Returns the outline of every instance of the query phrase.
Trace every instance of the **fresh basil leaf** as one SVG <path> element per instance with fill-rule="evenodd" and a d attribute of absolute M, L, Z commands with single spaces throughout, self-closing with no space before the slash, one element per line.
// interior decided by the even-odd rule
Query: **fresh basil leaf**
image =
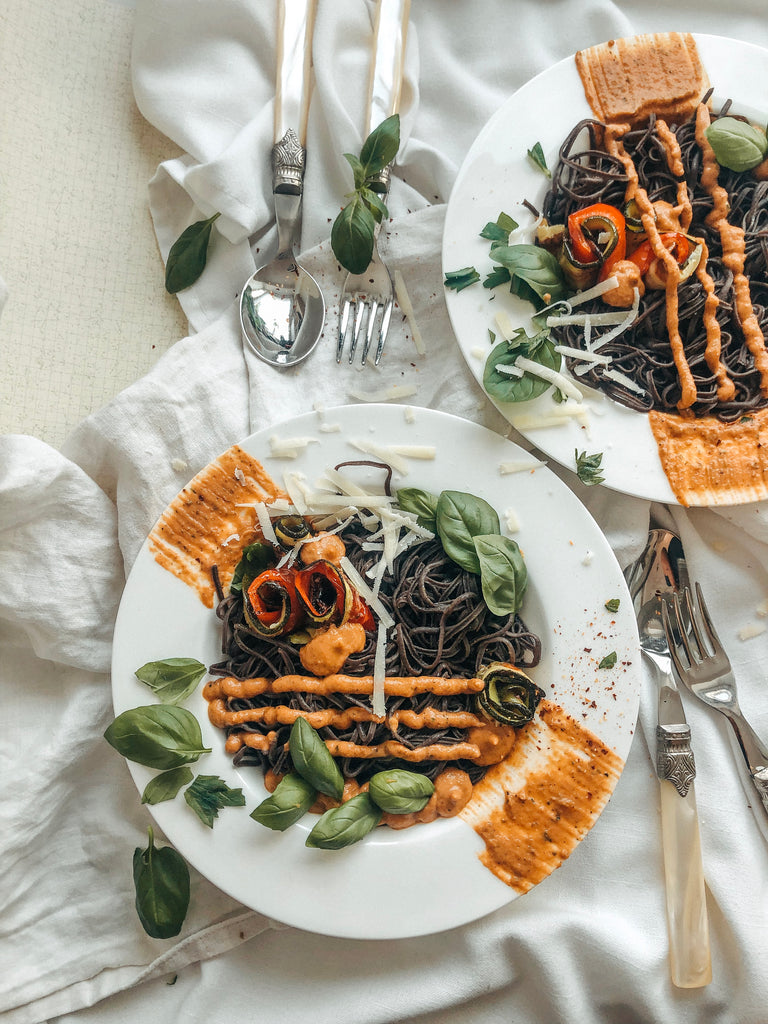
<path fill-rule="evenodd" d="M 444 282 L 445 287 L 459 292 L 480 280 L 480 276 L 476 268 L 470 266 L 454 271 L 446 272 Z"/>
<path fill-rule="evenodd" d="M 506 267 L 496 266 L 489 271 L 483 281 L 483 287 L 487 289 L 493 289 L 504 284 L 510 284 L 512 279 L 510 271 Z"/>
<path fill-rule="evenodd" d="M 198 775 L 192 784 L 184 791 L 184 797 L 189 806 L 193 809 L 203 823 L 213 829 L 213 823 L 221 808 L 229 806 L 242 806 L 246 803 L 241 788 L 231 789 L 223 780 L 216 776 Z"/>
<path fill-rule="evenodd" d="M 167 939 L 179 934 L 188 910 L 190 894 L 190 880 L 188 867 L 181 855 L 171 847 L 155 848 L 153 831 L 151 826 L 148 830 L 148 848 L 144 850 L 137 846 L 133 858 L 133 876 L 135 891 L 135 906 L 142 925 L 147 934 L 154 938 Z"/>
<path fill-rule="evenodd" d="M 372 131 L 363 144 L 360 155 L 360 161 L 363 166 L 366 179 L 379 173 L 395 159 L 400 145 L 400 120 L 398 114 L 393 114 L 382 122 Z"/>
<path fill-rule="evenodd" d="M 141 802 L 152 805 L 174 799 L 178 792 L 194 778 L 191 768 L 185 765 L 164 772 L 150 780 L 144 790 Z"/>
<path fill-rule="evenodd" d="M 374 217 L 376 221 L 380 223 L 383 219 L 389 216 L 388 209 L 378 193 L 369 188 L 365 187 L 360 192 L 361 198 L 368 208 Z"/>
<path fill-rule="evenodd" d="M 620 605 L 620 599 L 614 598 L 605 602 L 605 608 L 609 611 L 613 613 L 618 612 Z"/>
<path fill-rule="evenodd" d="M 605 482 L 601 472 L 602 453 L 595 453 L 591 455 L 587 455 L 586 451 L 579 453 L 576 448 L 574 451 L 577 475 L 580 481 L 586 485 L 591 486 Z"/>
<path fill-rule="evenodd" d="M 376 222 L 374 216 L 358 193 L 341 211 L 333 223 L 331 234 L 331 243 L 333 251 L 342 266 L 352 274 L 362 274 L 369 265 L 373 250 Z"/>
<path fill-rule="evenodd" d="M 323 740 L 301 715 L 293 724 L 289 738 L 289 751 L 295 770 L 318 791 L 340 800 L 343 794 L 344 782 L 342 774 Z"/>
<path fill-rule="evenodd" d="M 415 812 L 422 810 L 434 792 L 434 783 L 424 775 L 401 769 L 389 769 L 377 773 L 370 779 L 368 791 L 372 801 L 384 811 L 395 814 Z"/>
<path fill-rule="evenodd" d="M 473 540 L 475 536 L 485 535 L 499 532 L 499 520 L 498 515 L 491 505 L 483 499 L 464 492 L 445 490 L 439 496 L 436 513 L 436 523 L 439 536 L 446 554 L 461 567 L 474 574 L 479 574 L 480 566 Z"/>
<path fill-rule="evenodd" d="M 239 593 L 248 588 L 251 582 L 262 572 L 273 565 L 275 560 L 274 551 L 271 545 L 263 542 L 256 542 L 243 548 L 240 560 L 235 568 L 230 586 L 230 592 Z"/>
<path fill-rule="evenodd" d="M 381 809 L 375 805 L 368 793 L 361 793 L 346 802 L 325 812 L 309 834 L 306 841 L 306 847 L 334 850 L 342 849 L 359 841 L 380 823 L 382 813 Z"/>
<path fill-rule="evenodd" d="M 506 213 L 502 212 L 495 222 L 488 222 L 480 233 L 480 237 L 496 242 L 508 243 L 510 233 L 519 227 L 518 223 Z"/>
<path fill-rule="evenodd" d="M 171 705 L 151 705 L 127 710 L 116 717 L 104 733 L 105 739 L 123 756 L 129 760 L 155 769 L 168 770 L 197 760 L 202 754 L 210 752 L 210 748 L 203 748 L 200 726 L 196 718 L 188 710 Z"/>
<path fill-rule="evenodd" d="M 193 658 L 169 658 L 147 663 L 137 670 L 135 675 L 152 690 L 162 703 L 171 704 L 179 704 L 193 693 L 206 672 L 206 666 Z"/>
<path fill-rule="evenodd" d="M 527 569 L 522 555 L 516 542 L 510 538 L 496 534 L 474 536 L 474 543 L 480 567 L 481 585 L 484 601 L 494 615 L 505 616 L 517 612 L 521 606 L 527 583 Z"/>
<path fill-rule="evenodd" d="M 418 524 L 434 533 L 436 532 L 436 516 L 438 501 L 438 496 L 420 488 L 410 487 L 404 487 L 397 490 L 397 504 L 401 510 L 415 514 L 418 518 Z"/>
<path fill-rule="evenodd" d="M 768 150 L 768 139 L 765 134 L 748 123 L 732 117 L 727 116 L 718 118 L 705 130 L 705 134 L 713 150 L 718 163 L 722 166 L 738 172 L 749 170 L 761 163 Z"/>
<path fill-rule="evenodd" d="M 511 277 L 511 290 L 520 297 L 531 302 L 538 308 L 545 306 L 566 297 L 569 293 L 561 268 L 555 256 L 543 248 L 530 244 L 518 244 L 514 245 L 493 245 L 490 254 L 492 260 L 509 270 Z"/>
<path fill-rule="evenodd" d="M 170 294 L 174 294 L 192 285 L 201 275 L 206 265 L 208 248 L 213 224 L 220 215 L 216 213 L 208 219 L 196 222 L 185 229 L 170 249 L 166 263 L 165 280 L 165 287 Z"/>
<path fill-rule="evenodd" d="M 551 179 L 551 173 L 548 167 L 544 153 L 540 142 L 536 142 L 533 147 L 527 150 L 527 155 L 534 165 L 544 172 L 547 177 Z"/>
<path fill-rule="evenodd" d="M 617 655 L 614 650 L 604 657 L 600 662 L 598 666 L 599 669 L 609 669 L 614 667 L 617 662 Z"/>
<path fill-rule="evenodd" d="M 498 401 L 511 403 L 528 401 L 546 392 L 552 385 L 541 378 L 526 373 L 521 377 L 507 375 L 499 371 L 497 366 L 512 366 L 520 353 L 520 348 L 510 348 L 507 342 L 500 342 L 490 353 L 486 361 L 483 378 L 483 386 L 490 396 Z M 547 338 L 538 346 L 534 354 L 528 353 L 528 358 L 533 358 L 541 364 L 554 370 L 559 370 L 562 362 L 560 354 L 555 351 L 554 342 Z"/>
<path fill-rule="evenodd" d="M 364 185 L 366 176 L 364 167 L 359 158 L 353 154 L 345 153 L 343 155 L 352 168 L 354 177 L 354 184 L 355 190 L 360 190 Z"/>
<path fill-rule="evenodd" d="M 317 796 L 317 790 L 297 773 L 293 772 L 284 776 L 278 784 L 272 794 L 259 804 L 250 815 L 254 820 L 271 829 L 282 832 L 299 820 L 313 804 Z"/>

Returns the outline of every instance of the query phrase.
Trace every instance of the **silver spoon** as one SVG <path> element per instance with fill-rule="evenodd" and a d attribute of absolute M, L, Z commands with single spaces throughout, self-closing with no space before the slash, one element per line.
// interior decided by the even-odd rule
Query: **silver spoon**
<path fill-rule="evenodd" d="M 294 251 L 300 239 L 307 116 L 309 104 L 311 68 L 311 43 L 316 0 L 278 0 L 278 39 L 274 145 L 272 151 L 272 174 L 274 203 L 278 236 L 278 254 L 267 264 L 259 268 L 246 282 L 241 293 L 240 316 L 243 339 L 259 358 L 272 365 L 287 367 L 297 364 L 308 356 L 319 340 L 325 320 L 325 302 L 317 281 L 297 262 Z"/>

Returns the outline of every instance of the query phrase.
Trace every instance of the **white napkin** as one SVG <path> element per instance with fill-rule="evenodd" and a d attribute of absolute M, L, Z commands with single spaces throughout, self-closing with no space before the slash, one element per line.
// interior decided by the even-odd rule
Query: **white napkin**
<path fill-rule="evenodd" d="M 180 295 L 191 329 L 144 378 L 76 429 L 60 454 L 32 438 L 0 437 L 0 675 L 4 727 L 0 739 L 6 785 L 0 805 L 0 962 L 0 1013 L 3 1024 L 30 1024 L 64 1014 L 68 1021 L 221 1020 L 246 1013 L 261 1019 L 372 1022 L 413 1021 L 728 1020 L 764 1024 L 768 993 L 763 960 L 768 884 L 768 853 L 744 797 L 723 723 L 688 702 L 699 770 L 698 788 L 715 964 L 713 985 L 694 994 L 675 991 L 668 980 L 657 793 L 651 755 L 655 702 L 651 676 L 645 676 L 639 735 L 614 796 L 596 826 L 565 866 L 522 900 L 470 926 L 425 939 L 373 943 L 332 940 L 280 926 L 235 904 L 194 872 L 192 907 L 180 939 L 162 943 L 145 936 L 134 913 L 130 861 L 150 822 L 124 763 L 100 738 L 112 714 L 108 675 L 110 635 L 124 578 L 156 517 L 187 480 L 232 442 L 321 402 L 326 408 L 394 383 L 417 386 L 408 403 L 447 410 L 505 432 L 506 424 L 486 401 L 457 350 L 446 315 L 439 255 L 444 205 L 460 160 L 487 117 L 518 84 L 580 46 L 647 28 L 668 28 L 667 8 L 596 2 L 492 2 L 482 7 L 422 0 L 413 5 L 408 50 L 403 156 L 393 182 L 385 252 L 404 274 L 428 352 L 421 360 L 399 312 L 380 371 L 334 364 L 335 307 L 343 278 L 327 243 L 330 223 L 349 184 L 343 153 L 359 145 L 372 7 L 352 0 L 320 4 L 315 44 L 317 82 L 309 128 L 304 228 L 304 258 L 326 293 L 330 313 L 323 343 L 303 366 L 275 373 L 243 350 L 235 311 L 240 285 L 274 241 L 268 166 L 274 43 L 270 4 L 237 0 L 139 0 L 133 61 L 136 98 L 144 114 L 188 154 L 161 167 L 150 186 L 151 205 L 162 254 L 187 224 L 220 209 L 209 266 L 197 285 Z M 671 512 L 734 661 L 745 706 L 764 735 L 768 734 L 764 637 L 742 643 L 737 634 L 768 592 L 768 524 L 761 505 L 722 512 Z M 578 483 L 570 471 L 553 467 L 593 512 L 623 566 L 640 552 L 648 525 L 649 503 Z M 689 9 L 687 28 L 717 31 L 729 17 L 748 39 L 757 11 L 744 0 L 726 12 Z"/>

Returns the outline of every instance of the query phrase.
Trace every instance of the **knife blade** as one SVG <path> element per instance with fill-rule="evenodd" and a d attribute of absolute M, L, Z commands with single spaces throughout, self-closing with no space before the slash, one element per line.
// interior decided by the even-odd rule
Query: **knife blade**
<path fill-rule="evenodd" d="M 708 920 L 698 814 L 695 793 L 695 763 L 691 746 L 691 735 L 680 695 L 672 674 L 671 658 L 662 616 L 663 596 L 674 594 L 688 577 L 681 540 L 669 530 L 651 528 L 644 553 L 625 572 L 638 621 L 641 649 L 655 669 L 658 685 L 658 701 L 656 737 L 656 769 L 659 779 L 667 922 L 670 948 L 670 973 L 674 985 L 683 988 L 704 987 L 712 978 Z"/>

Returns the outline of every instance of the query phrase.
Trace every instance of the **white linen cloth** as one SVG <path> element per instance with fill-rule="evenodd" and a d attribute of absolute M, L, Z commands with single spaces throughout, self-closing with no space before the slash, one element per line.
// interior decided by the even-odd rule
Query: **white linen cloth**
<path fill-rule="evenodd" d="M 768 989 L 764 960 L 768 918 L 768 848 L 747 805 L 723 722 L 706 709 L 685 701 L 694 736 L 714 967 L 714 982 L 702 991 L 678 991 L 669 983 L 657 787 L 652 765 L 656 686 L 646 674 L 638 734 L 614 796 L 596 826 L 560 871 L 506 909 L 443 935 L 385 943 L 329 939 L 282 926 L 234 903 L 194 872 L 191 910 L 178 940 L 154 941 L 144 934 L 134 912 L 130 860 L 150 821 L 124 763 L 101 738 L 112 716 L 109 677 L 111 632 L 125 576 L 156 517 L 187 480 L 232 442 L 321 402 L 327 408 L 391 383 L 418 385 L 408 403 L 444 409 L 504 432 L 507 426 L 484 399 L 453 341 L 442 295 L 440 244 L 444 207 L 458 166 L 480 127 L 507 95 L 538 71 L 583 46 L 621 35 L 671 28 L 725 34 L 768 45 L 761 0 L 736 0 L 725 9 L 708 4 L 644 5 L 593 0 L 490 0 L 484 5 L 415 0 L 408 43 L 402 151 L 392 186 L 385 252 L 404 274 L 428 351 L 421 360 L 398 314 L 380 372 L 334 364 L 335 306 L 343 279 L 328 246 L 330 223 L 349 184 L 343 153 L 359 147 L 372 11 L 362 0 L 320 1 L 315 40 L 316 87 L 310 116 L 303 238 L 307 264 L 324 288 L 330 312 L 323 343 L 305 365 L 279 374 L 242 351 L 236 312 L 238 289 L 256 264 L 246 239 L 256 234 L 256 260 L 273 246 L 269 170 L 274 40 L 272 4 L 250 0 L 146 0 L 138 5 L 133 63 L 136 98 L 145 116 L 183 147 L 186 156 L 160 167 L 149 189 L 162 256 L 186 224 L 221 209 L 209 266 L 197 285 L 179 296 L 190 322 L 190 336 L 178 342 L 149 374 L 81 425 L 59 453 L 31 437 L 0 437 L 0 671 L 4 794 L 0 803 L 0 1021 L 27 1024 L 59 1017 L 66 1022 L 223 1021 L 241 1015 L 260 1021 L 377 1022 L 708 1021 L 765 1024 Z M 768 633 L 743 643 L 736 637 L 768 593 L 768 517 L 762 504 L 722 511 L 665 509 L 682 534 L 692 573 L 701 580 L 733 661 L 744 707 L 763 736 L 768 735 Z M 568 470 L 555 470 L 590 508 L 624 566 L 643 546 L 650 512 L 648 502 L 580 484 Z"/>

